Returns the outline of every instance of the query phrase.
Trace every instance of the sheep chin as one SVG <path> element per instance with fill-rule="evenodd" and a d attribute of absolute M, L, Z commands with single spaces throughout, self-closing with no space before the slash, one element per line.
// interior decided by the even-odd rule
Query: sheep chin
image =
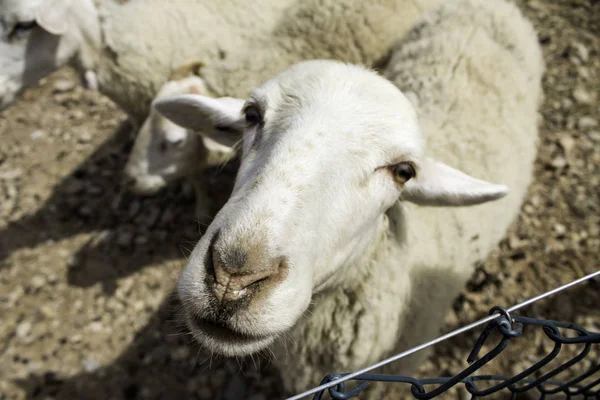
<path fill-rule="evenodd" d="M 219 354 L 228 357 L 233 357 L 248 356 L 258 352 L 264 349 L 273 343 L 277 335 L 273 334 L 254 335 L 239 332 L 222 325 L 216 325 L 205 321 L 201 322 L 192 318 L 188 318 L 187 324 L 194 338 L 199 344 L 213 353 Z"/>

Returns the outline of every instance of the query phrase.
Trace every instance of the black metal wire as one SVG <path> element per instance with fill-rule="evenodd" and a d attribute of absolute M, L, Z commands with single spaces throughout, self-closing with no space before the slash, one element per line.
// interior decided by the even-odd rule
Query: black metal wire
<path fill-rule="evenodd" d="M 477 340 L 467 360 L 470 365 L 455 376 L 429 379 L 420 379 L 404 376 L 365 373 L 351 378 L 350 380 L 360 381 L 359 385 L 345 392 L 345 382 L 341 382 L 336 385 L 315 393 L 313 400 L 320 400 L 326 389 L 334 400 L 346 400 L 357 396 L 368 387 L 368 381 L 405 383 L 411 385 L 412 397 L 421 400 L 431 399 L 445 392 L 458 384 L 463 384 L 473 399 L 490 395 L 505 389 L 512 393 L 512 398 L 516 398 L 517 394 L 534 390 L 538 391 L 542 400 L 549 395 L 564 394 L 567 399 L 573 396 L 582 396 L 586 399 L 600 399 L 600 362 L 596 359 L 584 373 L 566 382 L 553 381 L 552 378 L 584 359 L 590 352 L 592 345 L 600 343 L 600 333 L 591 332 L 575 324 L 510 315 L 508 311 L 500 307 L 493 307 L 490 311 L 490 315 L 497 313 L 501 316 L 490 321 Z M 492 375 L 472 375 L 506 349 L 511 341 L 521 336 L 524 326 L 540 327 L 548 339 L 554 343 L 554 347 L 547 355 L 527 369 L 511 377 Z M 583 345 L 582 350 L 574 357 L 536 379 L 530 378 L 533 373 L 538 371 L 556 358 L 559 354 L 563 345 Z M 503 336 L 495 347 L 480 358 L 478 356 L 489 334 L 495 330 Z M 321 385 L 337 380 L 350 374 L 329 374 L 322 380 Z M 478 389 L 477 382 L 497 383 L 485 389 Z M 577 335 L 573 337 L 563 336 L 559 327 Z M 598 374 L 598 378 L 585 384 L 581 382 Z M 428 392 L 424 386 L 438 385 Z"/>

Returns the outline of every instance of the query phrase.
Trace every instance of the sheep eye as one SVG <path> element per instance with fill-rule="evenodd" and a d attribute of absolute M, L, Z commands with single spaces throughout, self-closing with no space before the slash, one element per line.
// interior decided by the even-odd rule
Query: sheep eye
<path fill-rule="evenodd" d="M 250 106 L 245 109 L 245 119 L 248 124 L 251 125 L 259 124 L 261 122 L 262 118 L 262 117 L 257 107 L 253 106 Z"/>
<path fill-rule="evenodd" d="M 9 39 L 19 38 L 25 35 L 28 31 L 32 29 L 37 25 L 35 21 L 34 19 L 34 21 L 30 21 L 20 22 L 14 25 L 8 36 Z"/>
<path fill-rule="evenodd" d="M 415 177 L 416 173 L 414 166 L 411 162 L 400 162 L 389 167 L 391 171 L 398 183 L 403 184 Z"/>

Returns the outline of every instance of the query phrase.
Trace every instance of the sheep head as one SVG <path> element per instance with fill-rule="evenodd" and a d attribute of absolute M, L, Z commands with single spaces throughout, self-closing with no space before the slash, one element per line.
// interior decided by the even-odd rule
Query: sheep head
<path fill-rule="evenodd" d="M 97 44 L 100 40 L 100 28 L 96 9 L 91 0 L 0 0 L 0 109 L 4 108 L 11 104 L 22 90 L 35 84 L 42 78 L 69 62 L 80 53 L 84 43 Z"/>
<path fill-rule="evenodd" d="M 222 155 L 213 159 L 223 161 L 234 153 L 232 148 L 221 144 L 190 130 L 174 123 L 151 108 L 149 115 L 143 124 L 137 136 L 125 169 L 125 183 L 130 190 L 141 195 L 152 195 L 170 183 L 180 178 L 197 174 L 208 161 L 208 152 Z M 173 79 L 164 84 L 155 99 L 181 94 L 207 93 L 207 89 L 202 79 L 194 74 L 180 75 L 178 70 Z"/>
<path fill-rule="evenodd" d="M 243 142 L 241 164 L 230 199 L 217 215 L 195 248 L 179 281 L 178 292 L 186 313 L 188 325 L 198 341 L 213 351 L 231 356 L 244 355 L 259 351 L 293 326 L 308 308 L 313 294 L 339 285 L 345 267 L 364 259 L 366 249 L 377 239 L 387 210 L 400 200 L 435 206 L 455 206 L 476 204 L 500 198 L 507 193 L 507 187 L 478 180 L 426 156 L 417 116 L 409 101 L 393 84 L 371 71 L 339 62 L 315 60 L 296 64 L 259 87 L 243 104 L 195 95 L 185 95 L 157 100 L 154 107 L 165 116 L 188 128 L 204 128 L 212 124 L 215 141 L 219 132 L 227 143 L 239 136 Z"/>

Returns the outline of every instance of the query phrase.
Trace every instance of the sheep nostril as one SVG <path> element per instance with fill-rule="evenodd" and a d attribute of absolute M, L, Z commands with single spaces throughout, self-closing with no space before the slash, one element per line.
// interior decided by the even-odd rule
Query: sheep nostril
<path fill-rule="evenodd" d="M 219 235 L 219 231 L 218 230 L 212 238 L 206 253 L 204 263 L 205 268 L 207 276 L 213 283 L 216 282 L 217 278 L 215 270 L 215 261 L 219 262 L 216 256 L 215 258 L 215 250 L 214 245 L 217 240 Z"/>

